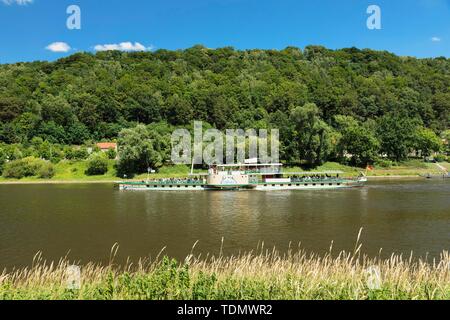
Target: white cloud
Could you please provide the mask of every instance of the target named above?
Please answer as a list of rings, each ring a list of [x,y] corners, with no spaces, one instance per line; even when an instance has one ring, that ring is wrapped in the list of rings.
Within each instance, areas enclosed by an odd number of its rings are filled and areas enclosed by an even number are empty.
[[[25,5],[33,3],[34,0],[1,0],[4,4],[9,5],[15,4],[20,5]]]
[[[441,38],[434,36],[436,37],[432,37],[431,40],[433,42],[441,42]]]
[[[71,48],[67,43],[63,42],[54,42],[46,47],[47,50],[54,52],[63,52],[65,53],[71,50]]]
[[[153,50],[153,46],[147,47],[138,42],[133,43],[131,42],[121,42],[123,43],[115,44],[109,44],[97,45],[93,48],[97,51],[108,51],[112,50],[125,51],[149,51]]]

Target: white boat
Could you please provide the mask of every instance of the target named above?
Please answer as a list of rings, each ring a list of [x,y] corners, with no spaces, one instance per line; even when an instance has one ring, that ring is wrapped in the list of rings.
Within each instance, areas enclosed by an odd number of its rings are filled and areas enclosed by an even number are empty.
[[[342,178],[343,172],[339,171],[311,172],[288,172],[284,173],[282,170],[282,164],[255,164],[247,163],[245,164],[217,165],[211,167],[207,174],[191,174],[187,179],[167,179],[140,181],[123,181],[117,183],[120,190],[163,191],[189,191],[222,190],[245,190],[268,191],[291,190],[324,190],[348,188],[361,187],[368,181],[364,174],[357,178]]]

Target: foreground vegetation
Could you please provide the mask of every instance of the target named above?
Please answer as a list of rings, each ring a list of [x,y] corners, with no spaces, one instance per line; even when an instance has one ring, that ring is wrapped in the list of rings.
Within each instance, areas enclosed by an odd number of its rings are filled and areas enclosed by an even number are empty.
[[[251,253],[228,257],[219,256],[199,259],[190,254],[182,264],[167,257],[155,262],[141,261],[135,265],[131,264],[124,268],[120,268],[112,263],[108,266],[89,264],[81,268],[81,287],[69,289],[67,276],[68,260],[62,260],[56,264],[45,263],[38,259],[32,268],[0,274],[0,299],[80,299],[111,300],[134,299],[157,300],[172,299],[204,300],[213,299],[266,300],[293,299],[297,300],[308,299],[342,300],[353,299],[388,300],[399,299],[450,300],[450,254],[444,251],[439,261],[425,261],[393,255],[389,259],[369,258],[360,254],[358,246],[353,253],[328,254],[322,257],[308,254],[300,250],[281,255],[276,251],[266,251],[262,248],[257,254]]]

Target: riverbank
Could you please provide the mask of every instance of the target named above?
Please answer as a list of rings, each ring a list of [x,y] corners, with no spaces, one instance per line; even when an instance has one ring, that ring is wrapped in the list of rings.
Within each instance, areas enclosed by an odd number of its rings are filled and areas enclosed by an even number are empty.
[[[442,254],[441,260],[432,263],[394,255],[389,259],[370,259],[360,254],[358,245],[353,253],[329,254],[323,257],[307,254],[303,251],[291,252],[282,256],[275,251],[260,249],[258,254],[249,253],[233,257],[212,257],[202,260],[189,255],[183,263],[167,258],[154,262],[141,261],[135,265],[119,268],[112,262],[107,266],[88,264],[81,268],[81,278],[68,275],[69,261],[63,260],[56,264],[52,264],[36,261],[33,268],[0,274],[0,299],[7,300],[174,300],[182,299],[191,300],[304,300],[446,300],[450,299],[450,256],[447,251]],[[68,288],[69,282],[76,285],[76,289]]]
[[[55,176],[51,179],[39,179],[35,177],[26,178],[18,180],[0,177],[0,184],[84,184],[112,183],[123,180],[117,176],[114,166],[115,161],[109,160],[108,171],[105,175],[97,176],[85,176],[86,166],[86,162],[75,162],[63,161],[55,165]],[[436,176],[443,173],[435,164],[416,161],[410,161],[394,167],[386,168],[375,167],[373,170],[365,172],[362,168],[347,166],[332,162],[328,162],[313,171],[342,171],[346,177],[356,177],[362,172],[366,173],[369,180],[396,179],[410,179],[419,178],[423,175],[431,174]],[[183,178],[190,174],[190,169],[186,166],[167,166],[160,169],[158,173],[150,175],[152,179],[171,178]],[[303,171],[303,169],[298,167],[288,167],[284,170],[286,173]],[[143,174],[135,177],[131,180],[138,181],[147,180],[148,174]],[[450,163],[442,163],[441,166],[450,169]],[[195,171],[204,173],[207,171]]]

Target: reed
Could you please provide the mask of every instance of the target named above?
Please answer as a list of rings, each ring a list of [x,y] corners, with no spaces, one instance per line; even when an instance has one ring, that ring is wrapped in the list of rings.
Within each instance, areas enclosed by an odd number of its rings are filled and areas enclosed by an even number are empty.
[[[106,266],[90,263],[81,268],[81,285],[79,289],[68,289],[67,284],[67,270],[70,264],[66,257],[55,263],[43,261],[41,255],[36,256],[32,267],[9,272],[3,272],[0,276],[0,299],[51,300],[79,299],[84,300],[162,300],[166,299],[175,300],[183,299],[192,300],[228,299],[247,300],[306,300],[360,300],[364,299],[377,300],[441,300],[450,300],[450,254],[444,251],[438,260],[428,261],[393,254],[389,259],[371,258],[360,253],[360,245],[356,244],[354,252],[332,253],[332,245],[329,253],[325,255],[310,254],[299,248],[290,248],[287,253],[282,254],[275,249],[267,250],[262,243],[256,251],[234,256],[202,256],[191,254],[182,262],[160,255],[153,260],[143,259],[134,264],[130,262],[123,267],[114,263],[114,257],[119,246],[112,248],[110,263]]]

